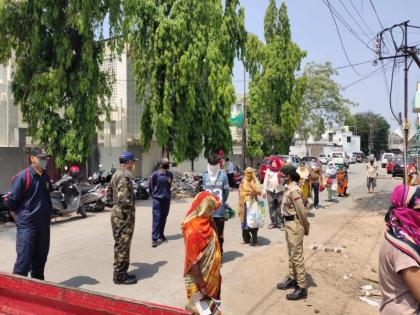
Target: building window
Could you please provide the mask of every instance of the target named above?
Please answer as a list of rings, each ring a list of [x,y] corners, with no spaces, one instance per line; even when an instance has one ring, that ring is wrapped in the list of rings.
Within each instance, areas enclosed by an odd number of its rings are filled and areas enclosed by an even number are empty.
[[[116,121],[114,120],[110,122],[110,131],[111,137],[115,137],[116,135]]]
[[[351,143],[351,137],[349,136],[347,136],[347,143]]]
[[[329,140],[327,141],[332,142],[333,142],[333,138],[334,134],[332,133],[330,133],[328,134]]]
[[[338,139],[339,143],[341,143],[341,138]]]

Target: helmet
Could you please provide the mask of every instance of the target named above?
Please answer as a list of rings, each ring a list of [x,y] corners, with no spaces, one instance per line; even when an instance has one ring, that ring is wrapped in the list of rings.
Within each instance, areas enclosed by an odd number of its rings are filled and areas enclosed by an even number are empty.
[[[137,160],[132,152],[124,152],[120,154],[119,159],[120,164],[124,164],[130,161],[135,161]]]
[[[74,165],[70,167],[69,171],[69,175],[75,179],[78,178],[80,172],[80,168],[78,166]]]

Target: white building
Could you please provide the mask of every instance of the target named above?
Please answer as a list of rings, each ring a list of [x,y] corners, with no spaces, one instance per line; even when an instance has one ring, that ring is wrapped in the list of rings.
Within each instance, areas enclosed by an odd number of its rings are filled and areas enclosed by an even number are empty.
[[[321,154],[328,154],[332,152],[339,151],[343,151],[349,154],[360,151],[360,136],[354,135],[346,125],[342,129],[334,130],[329,130],[322,134],[321,138],[316,140],[311,134],[308,140],[305,144],[305,141],[300,139],[297,134],[296,139],[294,145],[290,146],[289,150],[289,154],[293,155],[297,155],[301,157],[306,156],[318,156]]]
[[[20,112],[18,107],[14,105],[14,103],[12,95],[11,86],[13,75],[14,64],[13,59],[10,59],[7,64],[0,64],[0,147],[19,147],[19,132]]]

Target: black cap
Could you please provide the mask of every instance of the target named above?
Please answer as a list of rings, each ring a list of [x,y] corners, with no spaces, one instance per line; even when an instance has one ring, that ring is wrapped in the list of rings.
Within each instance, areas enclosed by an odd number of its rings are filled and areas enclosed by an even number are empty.
[[[30,150],[30,155],[33,156],[40,158],[45,158],[49,157],[47,153],[43,148],[39,147],[35,147]]]
[[[298,181],[300,180],[300,176],[297,172],[295,167],[291,165],[288,165],[281,167],[280,172],[281,172],[286,176],[290,176],[292,180],[297,182]]]

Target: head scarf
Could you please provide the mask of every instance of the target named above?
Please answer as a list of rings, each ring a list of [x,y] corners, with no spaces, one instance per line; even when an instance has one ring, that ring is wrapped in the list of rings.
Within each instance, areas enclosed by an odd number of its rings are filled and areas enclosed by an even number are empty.
[[[238,215],[241,220],[242,224],[244,221],[244,208],[246,201],[247,201],[252,198],[252,195],[255,191],[258,195],[262,190],[260,184],[257,178],[256,178],[254,170],[250,167],[249,167],[245,169],[244,173],[244,177],[239,188],[239,200]],[[252,180],[248,181],[246,177],[247,175],[252,176]]]
[[[308,179],[310,174],[309,175],[309,171],[308,168],[303,165],[303,169],[302,170],[302,165],[300,165],[297,169],[296,171],[299,175],[301,180],[303,180],[304,181]]]
[[[189,272],[192,266],[198,262],[201,257],[201,255],[213,237],[215,237],[215,232],[211,224],[211,220],[213,212],[220,207],[221,203],[219,199],[214,195],[208,192],[200,192],[195,198],[191,206],[181,223],[182,231],[185,243],[186,251],[184,269],[184,275]]]
[[[385,218],[386,224],[388,229],[385,235],[386,239],[394,246],[402,251],[414,259],[420,264],[420,189],[415,186],[410,186],[398,185],[392,193],[390,198],[391,206]]]
[[[337,173],[337,170],[335,164],[333,162],[329,162],[328,164],[328,168],[326,170],[326,175],[330,177],[335,177]]]
[[[270,170],[274,172],[278,172],[280,170],[281,166],[281,160],[277,157],[272,157],[270,161],[270,167],[269,165]],[[272,165],[275,164],[275,166]]]

